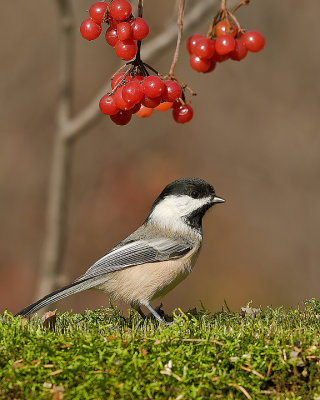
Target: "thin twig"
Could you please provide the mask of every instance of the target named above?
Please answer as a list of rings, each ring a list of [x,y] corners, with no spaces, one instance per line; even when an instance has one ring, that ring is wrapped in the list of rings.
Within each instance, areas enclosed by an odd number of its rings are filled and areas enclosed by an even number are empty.
[[[232,14],[234,14],[240,7],[244,5],[248,5],[250,1],[251,0],[242,0],[244,1],[240,1],[231,11]]]
[[[187,342],[207,342],[214,343],[219,345],[224,346],[224,344],[214,339],[208,339],[210,340],[198,338],[184,338],[186,339],[182,339],[182,341]]]
[[[183,28],[183,20],[185,4],[185,0],[180,0],[179,6],[177,23],[178,27],[178,31],[176,47],[174,55],[171,66],[169,72],[169,76],[173,77],[174,75],[174,70],[179,57],[179,52],[181,44]]]
[[[250,372],[262,379],[265,379],[265,377],[260,373],[248,367],[242,366],[240,368],[248,372]]]
[[[267,373],[267,377],[270,377],[272,367],[273,363],[272,360],[271,360],[268,367]]]
[[[245,396],[246,398],[250,400],[251,398],[252,400],[252,398],[245,388],[244,388],[240,385],[232,383],[231,383],[228,385],[236,388],[236,389],[241,391]]]

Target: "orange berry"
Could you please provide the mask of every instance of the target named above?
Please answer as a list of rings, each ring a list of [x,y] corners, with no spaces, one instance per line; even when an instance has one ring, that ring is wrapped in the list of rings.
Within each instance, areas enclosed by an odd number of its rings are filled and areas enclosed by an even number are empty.
[[[157,107],[155,107],[156,110],[161,111],[166,111],[170,109],[171,107],[172,109],[173,102],[164,102],[160,103]]]
[[[153,109],[151,108],[146,107],[142,105],[140,109],[136,114],[137,115],[142,118],[146,118],[150,116],[151,116],[152,112],[153,114]]]
[[[226,20],[224,20],[219,22],[215,25],[215,27],[214,32],[216,37],[220,37],[219,36],[231,34],[232,36],[236,36],[237,32],[237,27]]]

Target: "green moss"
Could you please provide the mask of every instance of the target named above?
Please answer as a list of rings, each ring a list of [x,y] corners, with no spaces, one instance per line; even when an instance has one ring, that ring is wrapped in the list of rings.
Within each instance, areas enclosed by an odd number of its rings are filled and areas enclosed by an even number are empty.
[[[192,315],[179,312],[174,317],[175,323],[165,329],[150,319],[145,322],[133,311],[128,318],[123,318],[116,309],[111,308],[88,311],[84,314],[58,314],[54,330],[45,329],[41,321],[36,316],[26,323],[5,312],[0,319],[0,400],[21,399],[82,399],[214,399],[218,398],[251,399],[320,399],[320,303],[314,299],[305,303],[304,309],[289,310],[268,308],[257,313],[250,313],[250,308],[243,314],[222,311],[211,315],[205,311]]]

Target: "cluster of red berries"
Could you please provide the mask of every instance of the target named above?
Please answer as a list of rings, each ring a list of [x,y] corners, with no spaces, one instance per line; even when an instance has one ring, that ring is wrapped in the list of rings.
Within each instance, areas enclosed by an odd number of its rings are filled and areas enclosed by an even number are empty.
[[[114,48],[117,56],[122,59],[128,61],[132,59],[136,56],[138,49],[137,41],[141,41],[148,35],[149,31],[148,25],[143,18],[138,17],[136,18],[133,17],[131,4],[126,0],[112,0],[109,4],[103,1],[97,2],[92,5],[89,11],[90,17],[83,21],[80,27],[81,34],[85,39],[90,40],[98,38],[102,31],[101,25],[104,21],[108,26],[105,37],[108,44]]]
[[[248,51],[255,52],[259,52],[264,48],[265,40],[261,33],[257,31],[248,31],[244,33],[241,29],[227,20],[222,20],[217,23],[214,28],[214,38],[204,36],[200,34],[196,34],[188,38],[187,44],[187,48],[190,55],[190,64],[193,69],[199,72],[207,73],[213,71],[217,62],[222,62],[228,59],[239,61],[246,57]]]
[[[118,125],[125,125],[129,123],[134,113],[143,118],[148,117],[152,114],[153,110],[164,111],[168,110],[172,108],[172,112],[174,120],[179,123],[184,123],[190,121],[193,115],[193,110],[189,105],[183,104],[180,100],[182,93],[181,87],[175,80],[163,80],[157,76],[150,76],[132,75],[122,72],[114,76],[111,83],[112,92],[103,96],[99,102],[100,109],[104,114],[109,115],[112,121]]]

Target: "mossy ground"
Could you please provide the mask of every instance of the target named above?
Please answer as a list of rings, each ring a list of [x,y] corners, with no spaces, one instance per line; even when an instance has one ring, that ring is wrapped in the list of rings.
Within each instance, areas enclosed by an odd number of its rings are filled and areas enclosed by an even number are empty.
[[[269,308],[254,314],[249,307],[243,314],[223,311],[210,315],[206,310],[193,314],[178,313],[174,317],[176,323],[164,328],[151,319],[143,322],[137,313],[132,312],[128,318],[123,318],[117,309],[111,308],[88,311],[84,314],[58,314],[54,328],[46,328],[37,316],[26,322],[7,313],[2,314],[0,320],[0,400],[49,399],[55,400],[80,399],[215,399],[219,398],[234,399],[320,399],[320,302],[311,299],[302,309],[290,310]]]

